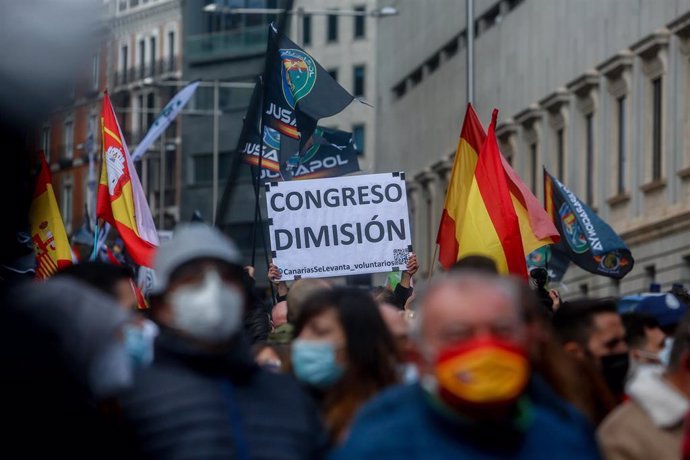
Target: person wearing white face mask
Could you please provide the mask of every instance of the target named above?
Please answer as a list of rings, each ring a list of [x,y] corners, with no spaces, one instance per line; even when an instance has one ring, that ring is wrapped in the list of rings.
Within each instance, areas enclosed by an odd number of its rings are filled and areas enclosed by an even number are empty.
[[[326,446],[316,408],[291,377],[264,371],[253,362],[243,326],[243,319],[249,296],[239,252],[232,242],[219,232],[203,223],[177,227],[172,239],[158,249],[155,263],[156,282],[151,292],[152,316],[161,329],[155,344],[156,359],[150,367],[140,371],[131,390],[121,398],[124,419],[134,438],[130,441],[136,457],[167,459],[184,457],[252,459],[257,458],[318,458]],[[266,432],[272,435],[272,443],[265,443]]]
[[[658,321],[654,318],[649,316],[632,312],[621,315],[625,330],[625,340],[628,344],[630,352],[630,361],[629,380],[633,379],[640,373],[649,371],[662,373],[666,364],[662,362],[662,354],[665,345],[668,339],[660,327]]]
[[[664,372],[648,372],[640,374],[627,385],[627,393],[630,399],[606,417],[598,429],[598,436],[604,457],[608,460],[631,459],[648,460],[680,458],[683,438],[683,422],[690,409],[690,317],[686,317],[677,327],[670,361]]]

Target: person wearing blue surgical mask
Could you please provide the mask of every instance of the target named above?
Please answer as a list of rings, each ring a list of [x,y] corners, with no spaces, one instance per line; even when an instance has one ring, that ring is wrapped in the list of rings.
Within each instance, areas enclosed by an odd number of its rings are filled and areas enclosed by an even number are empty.
[[[291,355],[292,372],[309,389],[319,403],[331,443],[335,444],[344,440],[349,430],[349,426],[360,407],[383,388],[398,382],[396,345],[384,322],[372,297],[364,291],[341,287],[316,292],[306,300],[295,322],[295,339],[292,344]]]

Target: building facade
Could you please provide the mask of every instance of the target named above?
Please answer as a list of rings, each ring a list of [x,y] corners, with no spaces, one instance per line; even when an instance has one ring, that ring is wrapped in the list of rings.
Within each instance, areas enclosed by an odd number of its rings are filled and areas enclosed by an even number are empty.
[[[45,154],[52,171],[56,196],[68,235],[74,232],[84,223],[87,213],[93,219],[95,211],[95,198],[100,169],[101,138],[100,119],[104,91],[109,91],[122,131],[132,153],[158,112],[174,93],[174,84],[169,84],[181,77],[180,37],[182,25],[180,0],[110,0],[103,3],[93,52],[62,107],[50,115],[40,128],[38,144]],[[158,229],[171,228],[179,218],[180,184],[180,141],[176,122],[167,129],[165,146],[157,142],[136,166]],[[160,165],[161,150],[166,150],[166,177],[162,181]],[[95,181],[89,182],[89,154],[93,155]],[[160,183],[164,183],[165,194],[161,193]]]
[[[690,172],[690,136],[690,53],[690,0],[624,2],[509,0],[476,0],[475,5],[475,108],[487,126],[493,106],[500,108],[498,134],[501,150],[538,198],[543,199],[542,164],[599,213],[625,240],[636,260],[634,269],[620,282],[589,274],[571,265],[561,288],[565,297],[621,295],[647,290],[652,281],[667,289],[675,282],[690,283]],[[443,0],[431,4],[404,0],[399,1],[400,17],[380,24],[378,36],[379,110],[377,114],[377,172],[401,169],[407,171],[411,218],[414,223],[414,245],[424,273],[429,271],[452,162],[467,101],[465,3]],[[424,28],[420,40],[412,39],[408,31]]]
[[[102,95],[108,84],[109,52],[109,37],[104,14],[95,38],[96,45],[84,48],[89,50],[89,55],[83,68],[77,71],[78,76],[63,104],[52,113],[46,115],[46,121],[38,126],[37,145],[43,152],[52,174],[55,195],[68,235],[76,230],[84,221],[87,211],[92,217],[95,210],[95,193],[96,183],[89,183],[89,155],[96,161],[100,150],[99,120],[102,101]],[[98,171],[99,162],[93,167]]]
[[[183,25],[181,0],[119,0],[110,2],[109,22],[110,30],[111,69],[109,87],[113,104],[130,151],[134,150],[159,112],[179,88],[178,82],[182,75],[182,51],[181,40]],[[180,220],[181,178],[181,140],[179,135],[182,119],[178,118],[169,126],[161,137],[136,165],[154,220],[159,230],[170,229]]]
[[[258,277],[264,280],[267,272],[266,255],[260,231],[254,232],[255,192],[249,166],[237,161],[239,157],[235,155],[242,126],[256,78],[263,71],[269,23],[280,20],[281,14],[237,14],[230,11],[229,7],[272,8],[285,9],[290,2],[279,0],[214,2],[207,0],[191,0],[184,3],[183,15],[185,23],[183,39],[184,52],[183,79],[187,81],[199,79],[203,81],[189,107],[189,115],[183,115],[182,139],[183,159],[181,219],[186,222],[197,212],[205,222],[214,223],[236,242],[247,263],[251,263],[252,247],[257,247],[254,263]],[[233,165],[237,168],[238,173],[232,183],[228,201],[216,222],[215,215]],[[214,12],[205,11],[204,6],[212,3],[222,5]],[[212,165],[217,154],[217,169]]]

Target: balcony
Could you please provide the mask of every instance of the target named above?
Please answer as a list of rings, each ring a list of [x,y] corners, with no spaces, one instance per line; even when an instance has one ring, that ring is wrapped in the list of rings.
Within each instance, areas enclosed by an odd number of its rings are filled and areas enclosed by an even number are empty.
[[[125,71],[116,72],[113,79],[114,87],[116,87],[142,80],[145,78],[165,78],[166,75],[180,70],[180,56],[173,56],[156,61],[153,65],[149,64],[142,66],[130,68]]]
[[[261,25],[248,27],[238,30],[192,36],[186,39],[186,47],[185,51],[188,61],[193,64],[217,60],[231,59],[265,53],[268,33],[268,26],[262,23]]]

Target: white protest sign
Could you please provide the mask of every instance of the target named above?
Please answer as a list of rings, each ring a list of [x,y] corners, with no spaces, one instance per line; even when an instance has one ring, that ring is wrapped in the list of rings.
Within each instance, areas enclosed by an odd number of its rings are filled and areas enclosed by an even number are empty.
[[[412,249],[404,173],[392,173],[351,176],[335,178],[266,183],[266,190],[269,230],[273,262],[281,271],[281,280],[338,276],[405,270],[408,252]]]

